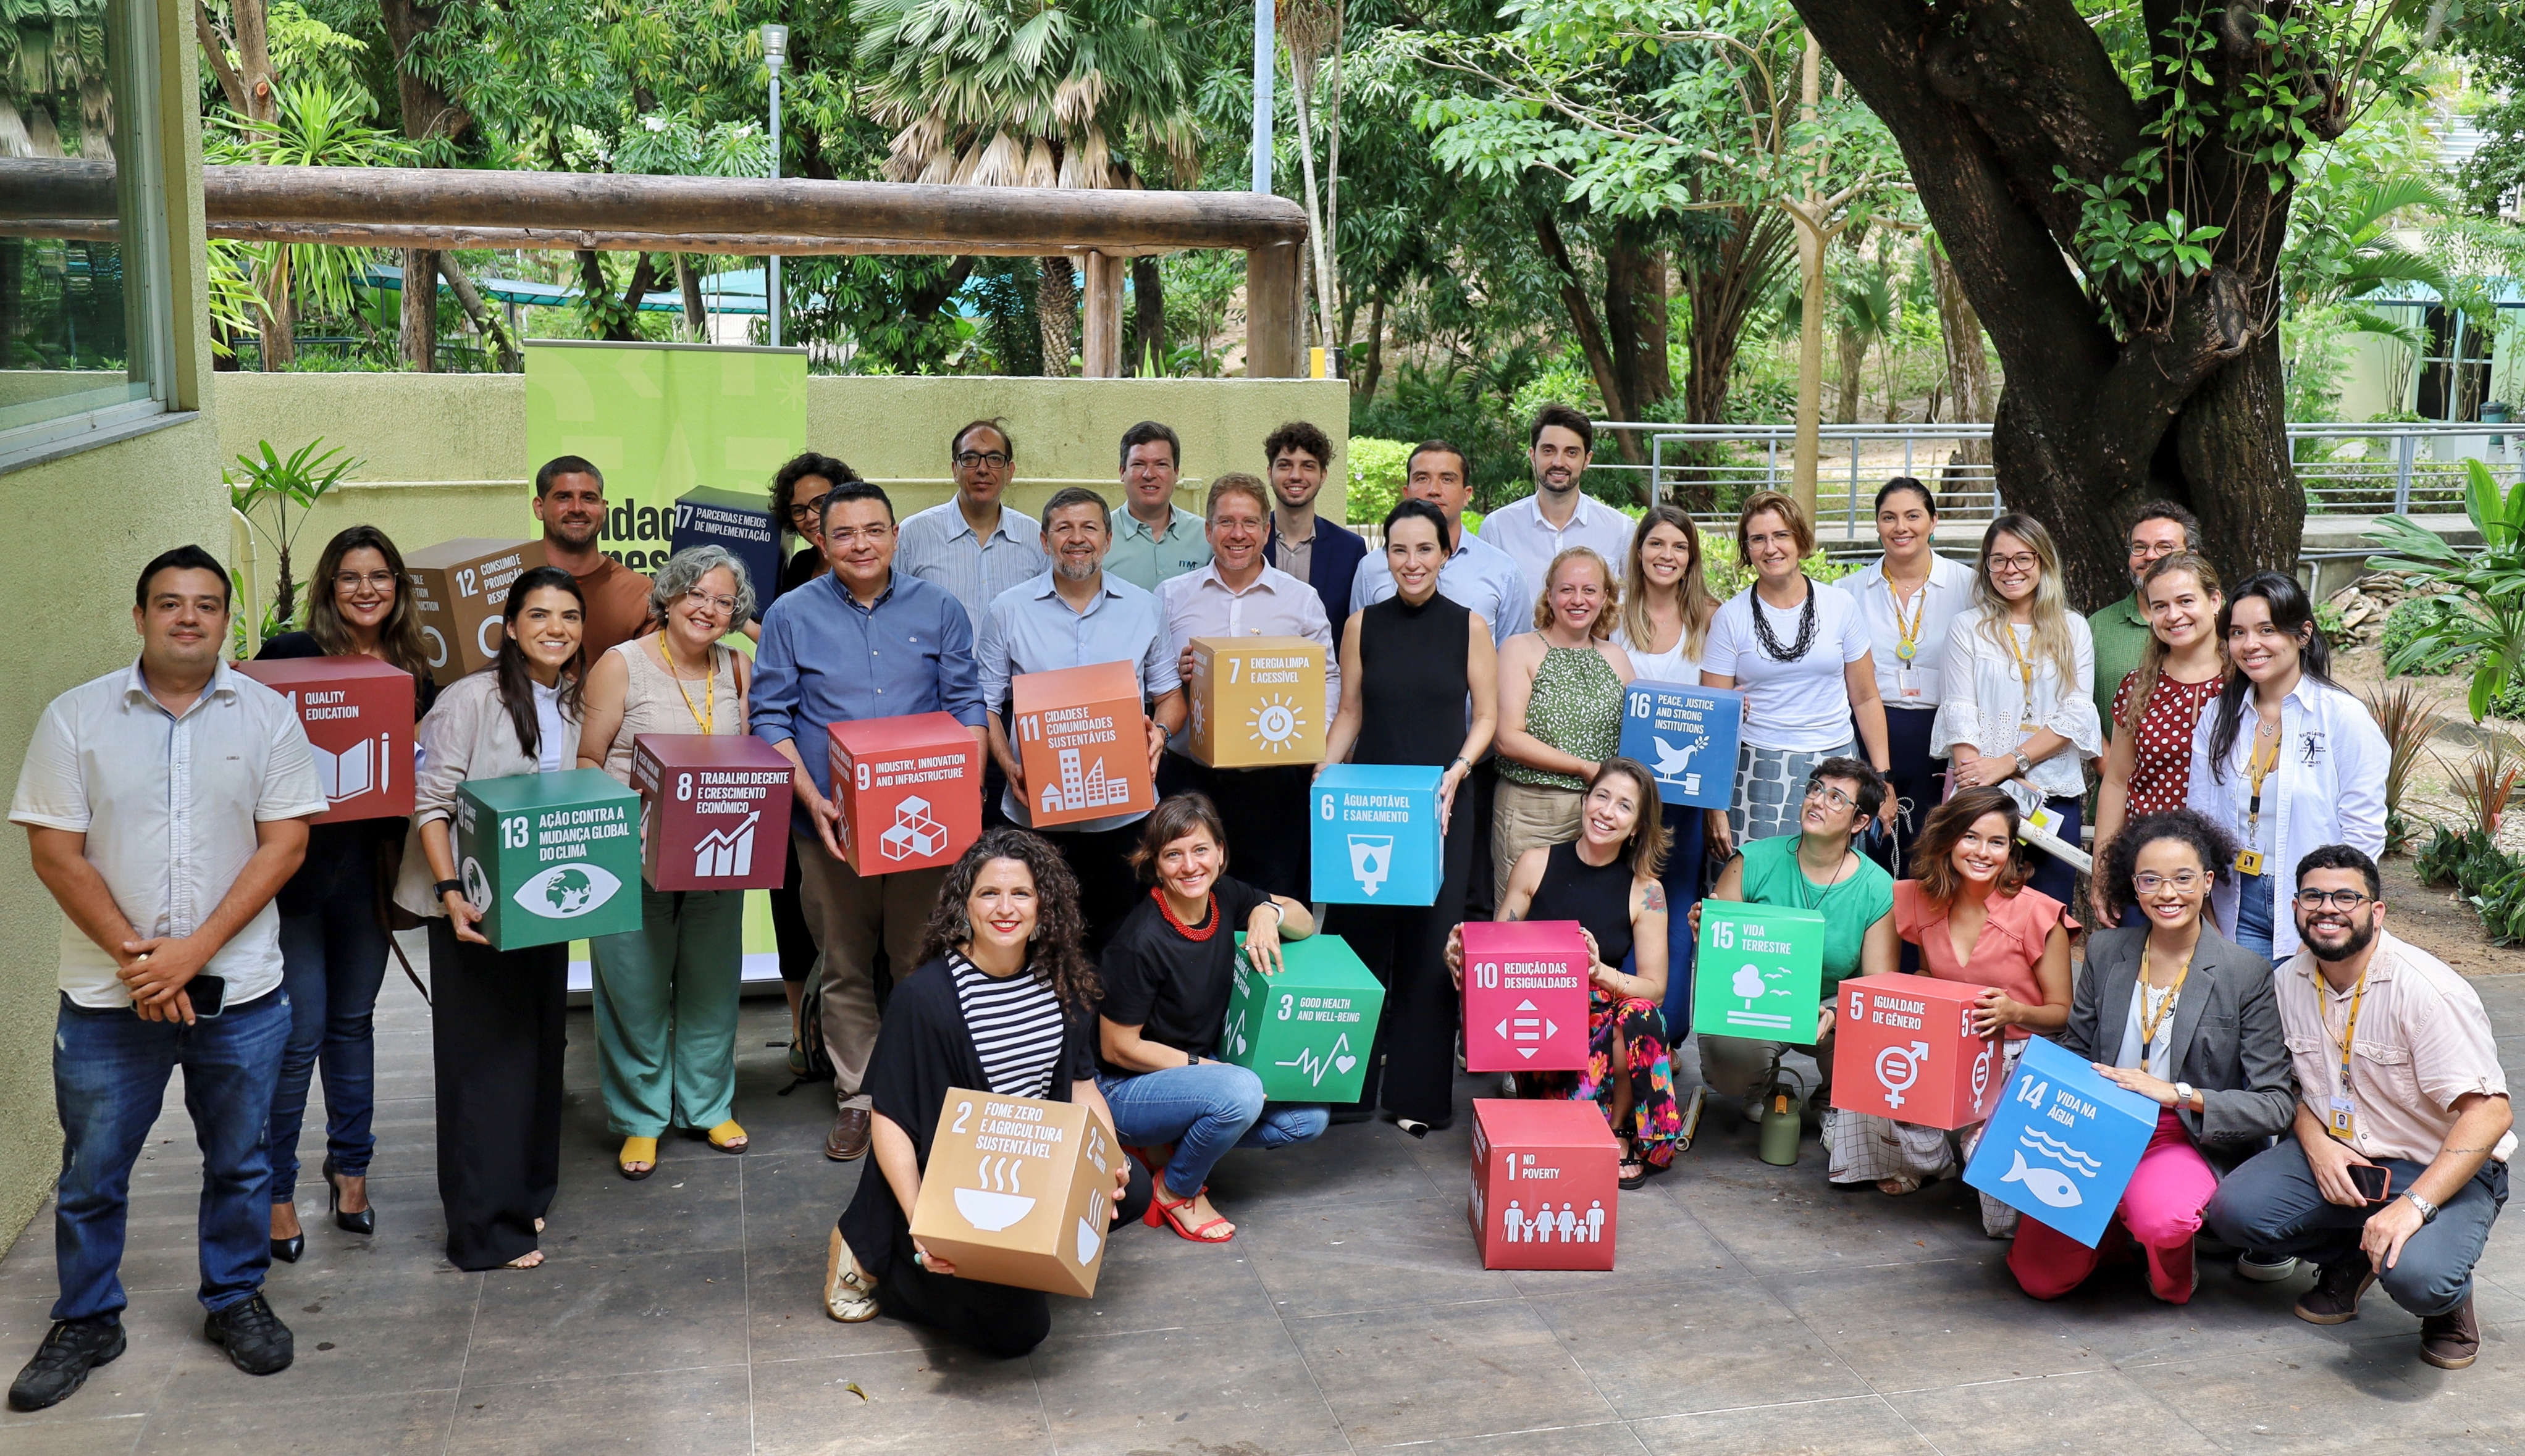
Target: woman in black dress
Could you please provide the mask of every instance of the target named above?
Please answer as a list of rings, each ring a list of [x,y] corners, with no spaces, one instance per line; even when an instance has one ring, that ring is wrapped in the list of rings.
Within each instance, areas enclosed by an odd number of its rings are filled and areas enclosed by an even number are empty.
[[[995,1358],[1015,1358],[1034,1348],[1050,1331],[1049,1297],[1040,1291],[957,1279],[954,1264],[930,1253],[911,1236],[908,1211],[916,1207],[945,1094],[954,1087],[1086,1104],[1111,1128],[1114,1121],[1097,1086],[1093,1042],[1098,984],[1084,953],[1076,882],[1059,851],[1029,832],[1004,827],[989,831],[949,870],[926,931],[923,965],[895,986],[864,1085],[872,1097],[871,1144],[877,1177],[865,1176],[829,1238],[823,1300],[829,1317],[849,1324],[884,1315],[933,1328]],[[1116,1223],[1143,1216],[1152,1200],[1150,1176],[1126,1158],[1116,1168]]]
[[[1344,629],[1341,651],[1344,696],[1327,739],[1326,762],[1445,766],[1438,795],[1444,837],[1444,873],[1437,902],[1429,907],[1338,905],[1327,929],[1342,936],[1388,992],[1360,1102],[1334,1112],[1333,1121],[1360,1121],[1381,1103],[1400,1128],[1417,1138],[1451,1125],[1458,1006],[1442,956],[1450,932],[1462,917],[1470,872],[1474,825],[1468,802],[1457,813],[1456,793],[1473,764],[1489,749],[1497,720],[1497,675],[1492,624],[1437,592],[1440,573],[1453,549],[1445,514],[1428,502],[1408,499],[1385,519],[1385,549],[1398,595],[1354,613]]]

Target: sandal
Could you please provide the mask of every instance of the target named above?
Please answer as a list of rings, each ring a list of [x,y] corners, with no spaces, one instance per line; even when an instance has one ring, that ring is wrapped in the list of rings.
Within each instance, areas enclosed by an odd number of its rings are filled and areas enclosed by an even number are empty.
[[[749,1145],[749,1140],[743,1128],[732,1118],[709,1130],[705,1137],[711,1145],[720,1151],[733,1154],[744,1152]]]
[[[618,1170],[624,1179],[630,1181],[644,1180],[654,1174],[658,1165],[658,1140],[653,1137],[626,1137],[618,1155]]]
[[[1905,1196],[1918,1191],[1929,1181],[1908,1175],[1904,1175],[1878,1180],[1875,1186],[1879,1191],[1889,1196]]]
[[[856,1261],[837,1226],[829,1232],[827,1265],[823,1294],[823,1309],[832,1320],[844,1323],[861,1323],[874,1318],[879,1312],[875,1286],[858,1269]]]
[[[1162,1191],[1153,1190],[1152,1202],[1143,1222],[1150,1227],[1169,1226],[1181,1238],[1207,1244],[1222,1244],[1235,1237],[1232,1222],[1222,1216],[1195,1227],[1187,1227],[1179,1211],[1189,1207],[1208,1191],[1206,1187],[1195,1194],[1170,1203]],[[1213,1237],[1211,1231],[1227,1225],[1228,1233]]]
[[[1617,1187],[1624,1190],[1636,1189],[1644,1186],[1647,1176],[1645,1166],[1634,1142],[1625,1138],[1621,1143],[1621,1151],[1617,1167]]]

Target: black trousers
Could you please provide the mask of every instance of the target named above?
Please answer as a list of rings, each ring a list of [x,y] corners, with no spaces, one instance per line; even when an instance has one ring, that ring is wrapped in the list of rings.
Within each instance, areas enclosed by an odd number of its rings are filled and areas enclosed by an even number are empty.
[[[1049,1296],[1040,1291],[931,1273],[915,1263],[916,1247],[907,1229],[896,1233],[892,1257],[876,1290],[880,1311],[890,1318],[930,1327],[993,1359],[1015,1359],[1026,1354],[1046,1337],[1050,1329]],[[1114,1233],[1143,1218],[1152,1201],[1152,1179],[1145,1168],[1133,1160],[1129,1189],[1114,1214]],[[870,1169],[867,1176],[883,1176]]]
[[[801,902],[801,873],[794,841],[784,833],[781,838],[787,857],[782,887],[767,892],[781,977],[785,983],[804,983],[815,967],[818,951]]]
[[[438,1179],[447,1231],[447,1257],[461,1270],[496,1268],[538,1247],[535,1220],[547,1214],[558,1189],[567,1005],[568,946],[561,944],[505,952],[460,941],[444,917],[429,921]]]
[[[1079,884],[1079,907],[1086,931],[1086,948],[1091,957],[1101,952],[1145,891],[1126,856],[1139,842],[1142,820],[1114,829],[1089,832],[1056,829],[1037,832],[1060,851]]]
[[[1465,918],[1492,920],[1503,886],[1495,884],[1493,870],[1494,806],[1499,780],[1497,756],[1493,755],[1472,766],[1460,787],[1460,792],[1470,790],[1470,805],[1459,801],[1458,813],[1467,806],[1473,810],[1472,836],[1463,912]]]
[[[1880,835],[1869,835],[1863,842],[1868,856],[1899,878],[1908,875],[1912,848],[1930,811],[1943,800],[1945,761],[1930,756],[1929,744],[1936,713],[1929,709],[1887,707],[1889,769],[1887,777],[1897,801],[1896,832],[1890,843]],[[1893,850],[1899,846],[1900,869]]]
[[[1161,766],[1159,786],[1162,797],[1196,791],[1210,798],[1220,814],[1228,839],[1228,872],[1250,885],[1305,903],[1311,901],[1311,848],[1309,815],[1313,765],[1248,769],[1215,769],[1170,751]]]
[[[1437,1124],[1452,1116],[1456,1043],[1461,1002],[1443,959],[1450,932],[1466,917],[1466,887],[1476,864],[1488,864],[1475,853],[1475,824],[1488,816],[1467,814],[1469,796],[1460,796],[1450,816],[1444,847],[1445,870],[1437,902],[1426,907],[1337,904],[1328,908],[1326,931],[1341,936],[1387,991],[1360,1100],[1348,1110],[1366,1110],[1380,1105],[1397,1117]]]

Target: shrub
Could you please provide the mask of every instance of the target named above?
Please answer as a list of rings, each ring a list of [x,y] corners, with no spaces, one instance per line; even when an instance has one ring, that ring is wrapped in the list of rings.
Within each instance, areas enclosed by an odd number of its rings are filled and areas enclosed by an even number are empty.
[[[1347,442],[1346,521],[1351,524],[1379,524],[1400,499],[1411,444],[1394,440],[1355,436]]]
[[[2381,642],[2382,653],[2390,660],[2403,649],[2426,637],[2432,636],[2462,608],[2451,599],[2413,596],[2399,602],[2389,613],[2384,626]],[[2448,666],[2415,666],[2398,671],[2396,675],[2443,675]]]

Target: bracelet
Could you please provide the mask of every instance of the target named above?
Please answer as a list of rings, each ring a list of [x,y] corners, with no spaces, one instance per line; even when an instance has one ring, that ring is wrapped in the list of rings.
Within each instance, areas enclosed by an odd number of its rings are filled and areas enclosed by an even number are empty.
[[[463,881],[459,879],[438,880],[433,887],[434,897],[443,898],[445,895],[452,893],[463,895],[467,892]]]
[[[1276,899],[1266,899],[1261,906],[1272,910],[1280,923],[1285,924],[1285,911],[1279,904]]]

